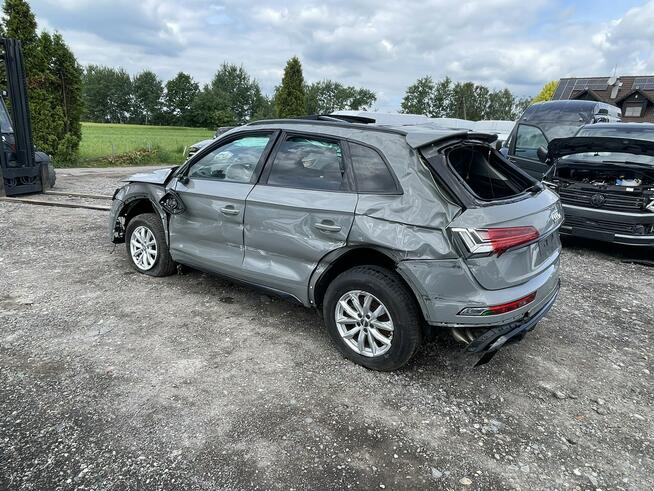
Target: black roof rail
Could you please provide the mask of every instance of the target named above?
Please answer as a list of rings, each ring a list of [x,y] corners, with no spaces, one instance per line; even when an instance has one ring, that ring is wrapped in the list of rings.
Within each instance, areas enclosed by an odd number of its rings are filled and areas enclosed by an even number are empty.
[[[306,124],[310,122],[318,123],[323,125],[350,128],[355,124],[360,129],[403,135],[407,135],[407,132],[398,128],[361,123],[354,121],[348,121],[335,116],[323,115],[317,115],[298,118],[260,120],[247,123],[246,126],[254,126],[270,124]]]
[[[317,114],[313,115],[300,116],[289,118],[290,119],[298,120],[321,121],[344,122],[352,123],[371,124],[375,123],[377,121],[373,118],[365,117],[364,116],[350,115],[324,114]]]

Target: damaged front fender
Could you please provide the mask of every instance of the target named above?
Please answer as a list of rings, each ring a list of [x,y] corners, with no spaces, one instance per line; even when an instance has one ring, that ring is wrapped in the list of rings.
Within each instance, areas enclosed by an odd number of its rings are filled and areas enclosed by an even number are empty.
[[[165,211],[159,203],[166,193],[166,189],[159,185],[141,182],[131,182],[116,190],[110,211],[109,222],[109,234],[111,242],[116,243],[122,243],[125,239],[125,233],[127,225],[130,219],[139,214],[144,213],[155,213],[161,218],[166,236],[168,238],[168,216]]]

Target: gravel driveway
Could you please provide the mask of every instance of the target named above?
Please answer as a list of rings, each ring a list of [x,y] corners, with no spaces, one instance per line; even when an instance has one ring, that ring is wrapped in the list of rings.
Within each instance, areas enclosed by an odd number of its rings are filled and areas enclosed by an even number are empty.
[[[613,249],[588,243],[568,243],[563,255],[563,291],[553,311],[523,342],[505,349],[488,365],[474,369],[457,344],[446,337],[425,347],[408,367],[391,374],[368,371],[339,357],[315,312],[196,271],[164,279],[138,275],[130,268],[123,245],[115,248],[107,240],[106,212],[1,202],[0,211],[0,489],[344,489],[651,489],[654,480],[652,352],[654,317],[654,268],[623,261],[626,257],[647,259],[648,253],[629,252],[619,256]],[[57,189],[111,194],[119,176],[131,170],[60,170]]]

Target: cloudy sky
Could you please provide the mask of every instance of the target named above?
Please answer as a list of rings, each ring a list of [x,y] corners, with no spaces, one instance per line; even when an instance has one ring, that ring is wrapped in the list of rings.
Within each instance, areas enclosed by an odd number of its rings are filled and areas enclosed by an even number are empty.
[[[654,74],[654,1],[610,0],[430,0],[387,2],[376,0],[295,1],[241,0],[30,0],[40,27],[61,32],[82,64],[120,65],[132,74],[149,67],[165,80],[181,70],[189,73],[202,84],[208,81],[222,61],[243,65],[268,94],[279,83],[286,60],[293,55],[300,56],[308,82],[328,78],[373,89],[378,94],[377,110],[397,110],[406,86],[427,73],[436,79],[447,75],[456,80],[471,80],[496,88],[508,87],[519,95],[534,95],[545,81],[566,76],[609,75],[616,67],[619,74]]]

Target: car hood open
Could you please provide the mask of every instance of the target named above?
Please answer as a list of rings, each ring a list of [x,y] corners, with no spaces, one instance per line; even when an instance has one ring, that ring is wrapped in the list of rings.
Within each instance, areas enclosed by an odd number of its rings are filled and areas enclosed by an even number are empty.
[[[550,159],[557,159],[567,155],[596,152],[603,152],[624,153],[654,157],[654,142],[646,140],[642,140],[625,138],[601,137],[591,137],[577,136],[579,137],[559,138],[551,140],[548,146],[548,155]]]
[[[130,176],[122,180],[124,182],[139,182],[157,184],[165,184],[168,180],[171,175],[177,168],[177,166],[173,167],[153,170],[154,171],[148,172],[138,173]]]

